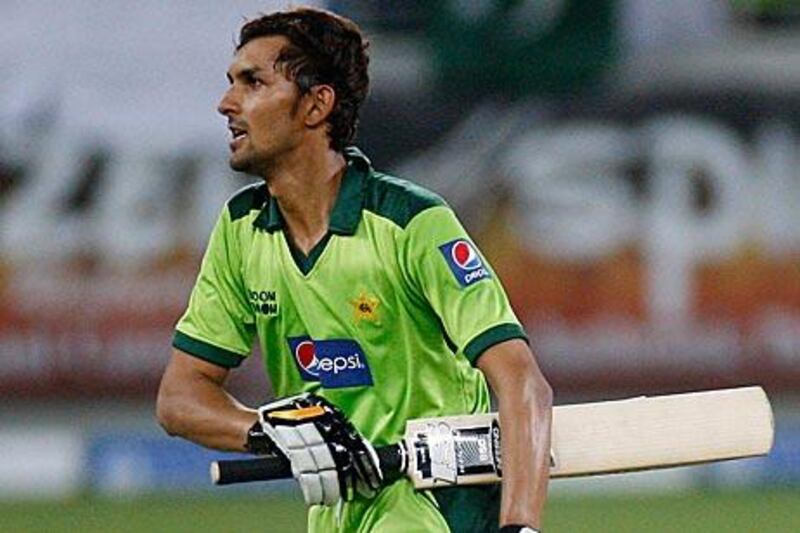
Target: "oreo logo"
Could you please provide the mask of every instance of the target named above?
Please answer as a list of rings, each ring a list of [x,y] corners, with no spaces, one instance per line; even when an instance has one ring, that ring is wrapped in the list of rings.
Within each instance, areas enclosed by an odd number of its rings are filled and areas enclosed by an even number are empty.
[[[460,285],[466,287],[476,282],[493,277],[488,269],[484,266],[483,261],[474,246],[467,240],[462,238],[451,241],[439,247],[451,271]]]

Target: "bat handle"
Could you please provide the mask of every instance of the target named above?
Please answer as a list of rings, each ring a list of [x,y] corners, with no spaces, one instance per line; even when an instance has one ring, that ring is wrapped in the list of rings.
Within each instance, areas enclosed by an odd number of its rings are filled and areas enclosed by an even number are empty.
[[[234,460],[223,460],[212,462],[210,468],[211,480],[216,485],[224,485],[257,481],[265,481],[281,479],[288,479],[293,477],[291,466],[288,460],[283,457],[273,456],[267,456],[250,459]],[[406,462],[405,448],[400,444],[395,444],[376,448],[379,462],[385,478],[390,481],[396,479],[404,473]]]

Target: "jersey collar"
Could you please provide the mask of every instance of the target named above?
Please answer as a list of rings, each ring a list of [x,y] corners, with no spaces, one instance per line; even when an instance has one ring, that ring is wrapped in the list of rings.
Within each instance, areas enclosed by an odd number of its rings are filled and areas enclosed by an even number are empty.
[[[345,235],[354,235],[361,217],[364,194],[364,180],[372,169],[369,159],[356,147],[349,147],[344,150],[343,154],[347,162],[347,168],[340,187],[339,193],[330,216],[329,229],[330,233]],[[266,205],[254,222],[255,226],[270,232],[274,232],[284,227],[285,223],[275,198],[269,196]]]

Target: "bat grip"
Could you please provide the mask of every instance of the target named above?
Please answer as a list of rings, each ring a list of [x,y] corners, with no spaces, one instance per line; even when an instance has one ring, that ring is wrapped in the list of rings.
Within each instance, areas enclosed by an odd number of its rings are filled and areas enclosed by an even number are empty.
[[[224,485],[257,481],[265,481],[281,479],[288,479],[293,477],[290,463],[285,457],[269,456],[250,459],[234,460],[223,460],[212,462],[210,470],[212,482],[216,485]],[[405,455],[403,447],[399,444],[395,444],[376,448],[380,466],[386,480],[394,480],[401,476],[405,467]]]

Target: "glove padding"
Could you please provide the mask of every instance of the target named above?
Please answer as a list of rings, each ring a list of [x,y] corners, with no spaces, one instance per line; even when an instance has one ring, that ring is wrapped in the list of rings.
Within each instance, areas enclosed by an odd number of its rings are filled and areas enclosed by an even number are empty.
[[[363,438],[337,407],[318,395],[307,393],[277,400],[258,408],[259,420],[264,432],[290,461],[294,477],[299,483],[307,505],[321,504],[333,505],[342,500],[351,500],[356,492],[365,497],[373,497],[380,488],[383,478],[377,455],[369,442]]]

